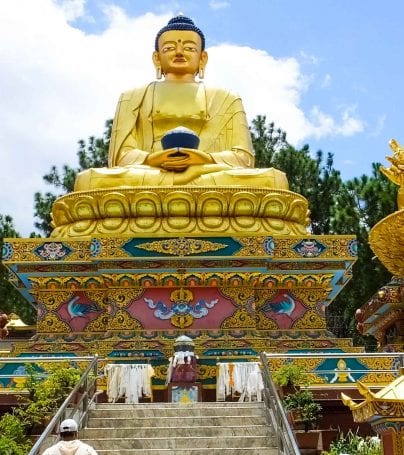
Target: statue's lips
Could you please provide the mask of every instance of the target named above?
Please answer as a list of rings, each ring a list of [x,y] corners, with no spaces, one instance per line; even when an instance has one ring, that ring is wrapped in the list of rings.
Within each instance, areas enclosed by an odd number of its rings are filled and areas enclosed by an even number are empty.
[[[185,59],[181,58],[178,58],[174,59],[174,62],[177,63],[185,63],[188,61]]]

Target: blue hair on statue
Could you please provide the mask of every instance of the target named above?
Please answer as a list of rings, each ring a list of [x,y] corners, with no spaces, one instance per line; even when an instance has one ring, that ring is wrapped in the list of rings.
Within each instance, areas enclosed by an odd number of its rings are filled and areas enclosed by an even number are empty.
[[[166,26],[165,26],[157,33],[155,41],[155,50],[158,51],[158,40],[161,35],[165,32],[173,30],[187,30],[196,32],[201,38],[202,50],[206,49],[205,48],[205,38],[203,32],[194,24],[193,20],[187,17],[182,15],[178,15],[169,20]]]

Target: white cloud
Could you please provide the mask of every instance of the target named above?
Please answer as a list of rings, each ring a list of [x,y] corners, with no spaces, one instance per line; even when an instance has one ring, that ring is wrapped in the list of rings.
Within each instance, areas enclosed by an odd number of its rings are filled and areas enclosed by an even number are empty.
[[[92,135],[101,136],[105,121],[113,116],[117,99],[121,91],[147,82],[155,76],[151,58],[156,31],[167,22],[170,15],[155,15],[150,13],[136,18],[130,18],[119,8],[111,6],[103,9],[108,21],[107,29],[99,35],[89,35],[73,27],[68,21],[86,14],[83,1],[55,3],[50,0],[14,0],[3,5],[0,21],[0,147],[2,174],[0,185],[0,213],[13,215],[17,229],[23,235],[28,235],[33,228],[33,195],[35,191],[54,190],[44,185],[42,177],[53,165],[76,164],[77,141]],[[342,113],[339,123],[317,107],[307,114],[300,107],[301,96],[309,89],[307,78],[302,75],[298,61],[293,58],[276,59],[261,50],[225,44],[208,49],[210,58],[207,70],[207,84],[230,87],[242,95],[249,120],[261,113],[287,131],[289,140],[296,143],[312,137],[355,134],[363,127],[355,112],[349,109]]]
[[[85,6],[86,0],[58,0],[58,4],[59,4],[61,9],[64,14],[67,21],[72,21],[84,15],[85,10]]]
[[[209,7],[214,10],[222,9],[226,8],[230,6],[230,2],[229,1],[225,1],[211,0],[209,3]]]
[[[355,116],[355,107],[348,107],[342,110],[341,117],[339,122],[332,116],[321,111],[317,105],[311,109],[308,118],[309,120],[306,125],[307,127],[306,133],[308,138],[312,137],[317,139],[328,136],[342,136],[347,137],[363,131],[365,126],[361,119]]]

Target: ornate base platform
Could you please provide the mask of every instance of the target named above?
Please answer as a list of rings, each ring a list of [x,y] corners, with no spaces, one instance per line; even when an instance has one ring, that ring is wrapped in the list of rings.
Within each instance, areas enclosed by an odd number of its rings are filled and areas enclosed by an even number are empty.
[[[54,229],[52,237],[117,236],[152,235],[157,232],[162,236],[185,235],[213,235],[226,233],[226,235],[267,235],[271,234],[298,235],[306,235],[309,222],[308,201],[300,195],[286,190],[279,190],[268,188],[238,187],[207,187],[178,186],[168,187],[118,188],[71,193],[58,199],[54,204],[52,214]]]
[[[126,238],[100,237],[76,239],[5,239],[2,260],[9,271],[11,282],[38,308],[37,334],[28,341],[14,343],[11,356],[47,354],[98,355],[110,362],[150,362],[156,373],[152,387],[164,388],[168,364],[176,337],[186,335],[193,339],[198,360],[198,377],[205,390],[216,387],[216,358],[253,359],[262,351],[319,350],[351,350],[351,340],[338,340],[326,330],[325,309],[350,278],[352,266],[356,259],[357,241],[351,236],[251,236],[153,238],[147,237]]]
[[[169,356],[172,352],[172,342],[178,335],[185,334],[195,339],[198,354],[240,350],[253,355],[258,351],[276,349],[285,350],[305,344],[324,348],[333,346],[326,331],[324,310],[350,278],[352,264],[356,259],[356,240],[349,236],[315,236],[306,238],[294,236],[242,236],[236,237],[111,238],[55,239],[7,239],[4,244],[3,261],[9,270],[12,283],[38,308],[37,336],[28,344],[32,352],[60,350],[107,355],[113,352],[130,350],[139,354],[155,350],[158,356]]]

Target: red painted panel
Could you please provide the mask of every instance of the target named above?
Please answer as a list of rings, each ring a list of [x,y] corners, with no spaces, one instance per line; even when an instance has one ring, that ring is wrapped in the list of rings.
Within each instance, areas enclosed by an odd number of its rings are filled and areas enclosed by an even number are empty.
[[[223,321],[234,313],[236,308],[232,301],[222,296],[216,288],[196,288],[188,289],[192,294],[187,296],[187,300],[180,301],[172,298],[173,291],[178,291],[178,288],[155,288],[146,290],[141,297],[131,302],[127,309],[128,313],[133,317],[140,321],[145,329],[167,329],[176,327],[171,320],[176,314],[189,315],[193,321],[188,327],[194,329],[218,329]]]

